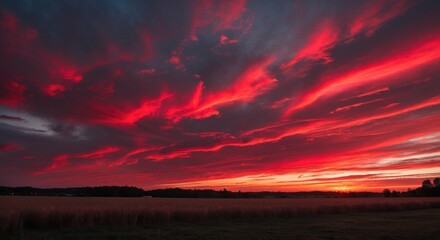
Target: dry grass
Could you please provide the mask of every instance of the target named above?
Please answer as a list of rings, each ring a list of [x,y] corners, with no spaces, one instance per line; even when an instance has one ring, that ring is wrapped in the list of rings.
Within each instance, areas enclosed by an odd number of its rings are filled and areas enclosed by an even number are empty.
[[[171,222],[195,222],[211,220],[253,219],[274,218],[291,218],[314,215],[369,212],[384,212],[436,208],[440,208],[440,199],[432,198],[367,198],[339,199],[335,198],[323,199],[314,198],[310,199],[190,199],[126,198],[80,198],[58,197],[35,197],[1,196],[0,201],[0,230],[1,234],[14,235],[19,234],[25,229],[56,229],[64,227],[124,226],[131,226],[149,224],[161,224]]]

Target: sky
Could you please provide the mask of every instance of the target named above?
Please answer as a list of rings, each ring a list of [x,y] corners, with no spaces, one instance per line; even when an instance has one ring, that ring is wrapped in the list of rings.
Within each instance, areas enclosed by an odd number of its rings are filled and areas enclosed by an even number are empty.
[[[237,191],[307,191],[314,190],[337,191],[381,191],[385,188],[400,190],[418,187],[423,180],[440,176],[440,1],[314,1],[251,0],[221,1],[125,1],[97,0],[61,1],[1,0],[0,5],[0,186],[60,187],[118,185],[130,185],[148,189],[173,187],[226,189]]]

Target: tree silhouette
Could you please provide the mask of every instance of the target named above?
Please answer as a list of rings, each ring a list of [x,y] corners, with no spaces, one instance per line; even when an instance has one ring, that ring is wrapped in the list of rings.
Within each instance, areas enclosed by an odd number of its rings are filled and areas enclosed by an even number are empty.
[[[391,197],[391,191],[388,189],[384,189],[383,192],[384,197]]]
[[[435,186],[436,187],[440,187],[440,178],[435,178],[433,181],[433,182]]]
[[[433,186],[432,182],[430,181],[432,180],[426,179],[428,180],[424,180],[422,183],[422,188],[427,189],[432,188]]]

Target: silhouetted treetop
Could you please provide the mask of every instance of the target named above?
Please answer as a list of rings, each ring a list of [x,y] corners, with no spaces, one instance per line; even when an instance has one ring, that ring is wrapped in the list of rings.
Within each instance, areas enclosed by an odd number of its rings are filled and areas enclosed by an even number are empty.
[[[422,188],[429,188],[433,187],[433,185],[429,179],[425,180],[422,182]]]
[[[435,178],[433,181],[435,187],[440,187],[440,178]]]
[[[440,197],[440,178],[436,178],[433,180],[434,184],[430,181],[432,180],[427,179],[422,182],[421,187],[414,189],[410,189],[409,188],[407,192],[402,192],[392,191],[392,193],[389,189],[385,189],[383,192],[384,197],[436,197]]]

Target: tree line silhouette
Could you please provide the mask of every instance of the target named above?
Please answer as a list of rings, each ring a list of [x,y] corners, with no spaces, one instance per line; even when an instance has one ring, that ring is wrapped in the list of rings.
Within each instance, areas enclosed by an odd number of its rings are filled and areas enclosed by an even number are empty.
[[[87,187],[65,188],[51,188],[47,189],[28,187],[0,187],[0,195],[38,196],[64,196],[87,197],[151,197],[174,198],[283,198],[308,197],[312,198],[321,197],[326,198],[349,197],[375,197],[382,196],[382,193],[364,192],[344,192],[322,191],[296,192],[272,192],[268,191],[252,192],[241,192],[243,191],[233,192],[225,189],[221,190],[205,189],[189,189],[173,188],[149,190],[146,191],[140,188],[128,186],[100,186],[98,187]]]
[[[430,179],[428,179],[424,180],[421,185],[422,186],[415,189],[408,189],[406,192],[392,191],[388,189],[384,189],[383,192],[384,197],[440,197],[440,178],[435,178],[432,183]]]
[[[432,183],[429,179],[423,181],[421,187],[414,189],[409,189],[405,192],[393,191],[386,189],[381,193],[369,192],[345,192],[323,191],[295,192],[272,192],[268,191],[252,192],[233,192],[225,189],[221,190],[205,189],[189,189],[173,188],[149,190],[146,191],[140,188],[129,186],[109,186],[87,187],[59,188],[48,188],[48,189],[28,187],[4,187],[0,186],[0,195],[38,196],[64,196],[87,197],[151,197],[174,198],[305,198],[303,197],[315,198],[319,197],[324,198],[345,198],[368,197],[440,197],[440,178],[435,178]]]
[[[85,187],[63,188],[48,188],[48,189],[28,187],[0,187],[0,195],[8,195],[31,196],[66,196],[89,197],[141,197],[145,195],[145,191],[140,188],[128,186],[100,186],[98,187]]]
[[[158,189],[154,190],[146,191],[147,194],[153,197],[180,198],[249,198],[301,198],[305,197],[314,198],[320,197],[325,198],[350,197],[374,197],[381,196],[381,193],[365,192],[345,192],[323,191],[281,192],[262,191],[258,192],[244,192],[240,191],[236,192],[229,191],[225,189],[221,190],[205,189],[189,189],[171,188],[166,189]]]

